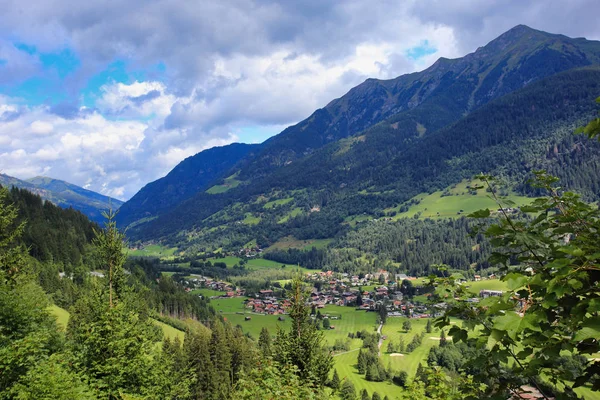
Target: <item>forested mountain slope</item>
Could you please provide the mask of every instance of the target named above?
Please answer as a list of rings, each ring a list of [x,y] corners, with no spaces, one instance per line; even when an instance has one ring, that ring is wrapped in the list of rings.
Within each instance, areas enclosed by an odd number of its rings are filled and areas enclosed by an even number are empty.
[[[120,224],[127,225],[139,219],[150,218],[191,197],[200,191],[207,189],[209,184],[221,177],[241,159],[249,154],[259,149],[261,145],[236,143],[225,146],[212,148],[201,152],[182,161],[171,171],[166,176],[146,185],[119,209],[118,220]]]
[[[102,212],[110,208],[115,209],[119,208],[123,203],[122,201],[88,190],[67,182],[46,177],[36,177],[26,180],[22,180],[6,175],[0,174],[0,184],[9,188],[13,186],[27,190],[40,195],[43,199],[48,200],[57,205],[64,208],[72,207],[80,211],[94,221],[99,222],[103,221]]]
[[[250,159],[240,173],[241,179],[269,173],[274,166],[282,166],[327,144],[360,132],[377,123],[395,115],[399,124],[397,137],[401,139],[413,137],[433,132],[492,100],[540,79],[559,72],[600,62],[600,42],[576,39],[535,30],[523,25],[519,25],[503,34],[485,46],[472,53],[457,59],[440,58],[435,64],[423,71],[405,75],[389,80],[369,79],[340,98],[332,101],[325,107],[316,111],[307,119],[265,142],[264,147],[255,159]]]
[[[600,69],[591,67],[569,71],[544,79],[516,92],[498,99],[434,134],[408,141],[391,152],[388,146],[380,146],[381,141],[393,141],[395,132],[393,119],[348,140],[353,142],[348,146],[345,141],[330,144],[309,157],[279,169],[270,175],[220,194],[200,193],[162,217],[131,230],[132,237],[143,239],[162,237],[183,246],[201,242],[203,246],[240,246],[255,238],[263,246],[271,244],[283,236],[290,235],[300,239],[333,237],[348,229],[347,219],[362,215],[385,216],[388,209],[397,208],[417,194],[442,189],[483,171],[501,175],[522,193],[533,193],[523,182],[532,170],[544,168],[560,177],[565,185],[593,198],[599,194],[598,179],[600,147],[594,142],[572,133],[596,112],[595,98],[600,91]]]
[[[565,36],[545,33],[520,24],[473,53],[454,60],[440,59],[428,69],[389,80],[369,79],[298,124],[290,127],[252,150],[224,147],[203,152],[182,162],[166,177],[148,185],[122,207],[118,223],[125,225],[169,211],[178,204],[210,186],[209,181],[235,175],[235,184],[254,185],[258,177],[272,176],[278,168],[299,162],[330,143],[340,142],[339,153],[344,153],[356,143],[367,141],[370,145],[358,146],[365,154],[352,156],[371,158],[370,152],[375,148],[378,159],[383,151],[386,158],[394,154],[411,142],[430,135],[456,121],[490,101],[545,77],[573,68],[600,63],[600,42],[569,38]],[[364,136],[348,137],[364,131],[386,120],[380,128],[368,130],[368,140]],[[215,169],[196,176],[196,170],[202,170],[210,164]]]

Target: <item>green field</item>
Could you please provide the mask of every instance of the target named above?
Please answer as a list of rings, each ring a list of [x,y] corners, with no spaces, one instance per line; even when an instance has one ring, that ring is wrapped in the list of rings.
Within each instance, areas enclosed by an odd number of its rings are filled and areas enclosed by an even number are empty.
[[[225,179],[223,184],[213,186],[207,190],[206,189],[206,193],[211,194],[218,194],[226,192],[229,190],[238,186],[242,183],[238,180],[236,178],[238,174],[237,173],[233,175],[232,175]]]
[[[319,248],[323,248],[330,244],[333,239],[311,239],[301,240],[297,239],[292,236],[287,236],[280,239],[276,242],[266,249],[266,251],[279,250],[286,250],[291,248],[298,249],[310,250],[313,246]]]
[[[49,307],[49,312],[56,317],[58,325],[62,330],[66,330],[68,323],[70,315],[69,312],[55,305],[53,305]]]
[[[270,260],[265,259],[261,258],[253,258],[247,260],[246,268],[254,270],[267,269],[280,269],[284,264]],[[310,270],[306,268],[295,266],[297,265],[286,265],[286,270],[298,271],[302,273],[313,272],[317,270]]]
[[[190,291],[191,294],[196,295],[201,295],[205,297],[219,296],[224,294],[224,292],[206,288],[201,288],[203,289],[195,289]]]
[[[294,200],[294,198],[293,197],[289,197],[287,198],[270,201],[264,204],[263,207],[263,208],[267,209],[271,209],[275,207],[276,206],[284,205]]]
[[[148,245],[141,249],[135,250],[128,250],[128,255],[138,257],[151,257],[166,258],[173,257],[175,252],[179,249],[175,248],[168,248],[164,246],[157,244],[152,245]]]
[[[152,320],[153,323],[161,328],[165,339],[168,338],[172,341],[176,338],[179,338],[180,343],[183,343],[185,335],[185,333],[169,325],[157,320],[153,319]]]
[[[207,260],[214,264],[216,262],[223,262],[228,266],[226,267],[231,268],[235,265],[239,263],[242,259],[238,257],[232,256],[227,256],[223,258],[211,258]]]
[[[499,290],[504,291],[508,290],[507,283],[498,279],[488,279],[486,280],[476,281],[478,282],[472,281],[466,282],[464,285],[469,288],[467,290],[475,295],[479,295],[480,290]]]
[[[398,212],[393,218],[396,220],[400,218],[411,217],[420,212],[421,218],[442,218],[463,216],[481,209],[489,208],[490,210],[494,210],[498,208],[497,204],[485,190],[478,190],[476,195],[469,194],[468,185],[476,185],[480,183],[464,181],[446,190],[452,195],[442,197],[443,191],[437,191],[431,194],[421,194],[414,197],[420,201],[420,203],[409,207],[408,211],[399,213],[399,207],[392,208],[384,210],[387,212],[394,211]],[[529,203],[533,199],[526,197],[512,194],[504,197],[502,199],[512,201],[518,206]]]
[[[299,215],[303,212],[302,208],[298,207],[295,207],[286,214],[280,219],[278,221],[279,225],[280,224],[287,222],[290,218],[293,218]]]
[[[376,332],[377,325],[376,324],[377,314],[373,312],[369,312],[358,310],[352,307],[345,307],[332,305],[328,305],[319,311],[323,314],[328,314],[332,316],[342,317],[336,320],[331,319],[331,325],[335,326],[335,329],[326,331],[325,336],[328,343],[332,345],[336,339],[346,340],[348,337],[348,333],[355,333],[362,330],[372,333]],[[361,345],[362,341],[354,343],[358,349]]]

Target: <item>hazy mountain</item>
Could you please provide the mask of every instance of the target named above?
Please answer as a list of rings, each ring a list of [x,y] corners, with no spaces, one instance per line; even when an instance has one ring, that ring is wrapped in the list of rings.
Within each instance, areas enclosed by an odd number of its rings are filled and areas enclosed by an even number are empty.
[[[36,177],[26,180],[22,180],[12,177],[6,175],[0,174],[0,184],[9,187],[14,186],[25,189],[39,195],[44,199],[64,208],[71,207],[82,212],[92,220],[99,222],[103,222],[102,211],[111,208],[117,210],[123,203],[122,201],[88,190],[67,182],[47,177]]]

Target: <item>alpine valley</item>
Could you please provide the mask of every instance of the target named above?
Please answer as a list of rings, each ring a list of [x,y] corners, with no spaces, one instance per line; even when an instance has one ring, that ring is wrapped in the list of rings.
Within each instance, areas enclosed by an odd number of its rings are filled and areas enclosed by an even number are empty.
[[[496,400],[537,399],[600,400],[600,100],[600,42],[548,33],[519,25],[460,59],[441,58],[425,70],[387,80],[369,79],[293,126],[259,144],[236,143],[208,149],[183,160],[164,177],[147,184],[125,203],[46,176],[21,180],[0,174],[0,399],[197,400]],[[144,147],[157,119],[125,120],[151,102],[166,115],[175,98],[164,82],[142,83],[100,85],[101,99],[81,91],[81,103],[114,100],[108,113],[82,106],[76,110],[91,117],[90,127],[101,120],[124,125],[109,141],[131,132],[131,152]],[[126,14],[126,23],[114,26],[99,57],[80,61],[87,68],[116,49],[126,52],[132,61],[111,63],[112,78],[123,69],[153,65],[152,53],[116,40],[133,23],[137,42],[152,43],[142,28],[148,24],[162,41],[159,28],[196,9],[209,16],[203,1],[184,7],[174,1],[171,13],[153,18]],[[69,24],[85,26],[86,34],[69,38],[77,44],[105,25],[92,23],[105,4],[70,8]],[[189,43],[236,37],[217,21],[219,35],[202,38],[186,33],[168,45],[176,56],[195,50]],[[74,54],[68,48],[42,62],[74,65],[89,54]],[[136,78],[170,75],[173,68],[161,62]],[[56,20],[49,23],[58,36],[70,34]],[[79,8],[85,9],[85,22],[76,19]],[[199,23],[195,14],[183,31]],[[32,107],[41,115],[53,107]],[[61,81],[71,88],[80,78]],[[19,118],[17,107],[6,119]],[[225,3],[227,12],[240,2]],[[146,8],[162,10],[157,2]],[[10,61],[0,60],[0,71]]]

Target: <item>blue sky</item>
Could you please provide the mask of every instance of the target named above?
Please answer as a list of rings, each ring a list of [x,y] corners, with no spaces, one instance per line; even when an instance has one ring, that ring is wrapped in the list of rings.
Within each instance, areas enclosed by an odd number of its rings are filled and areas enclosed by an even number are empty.
[[[0,172],[21,178],[47,174],[124,200],[132,196],[143,185],[164,175],[182,159],[210,147],[238,141],[259,143],[303,119],[368,78],[387,79],[426,68],[440,57],[456,58],[472,51],[517,24],[576,37],[600,38],[600,28],[596,20],[600,6],[596,0],[578,0],[567,4],[558,0],[506,0],[443,2],[438,0],[369,2],[362,0],[349,0],[344,2],[255,0],[206,2],[114,0],[111,7],[99,0],[76,3],[72,0],[29,0],[26,13],[20,0],[5,0],[0,18]]]

